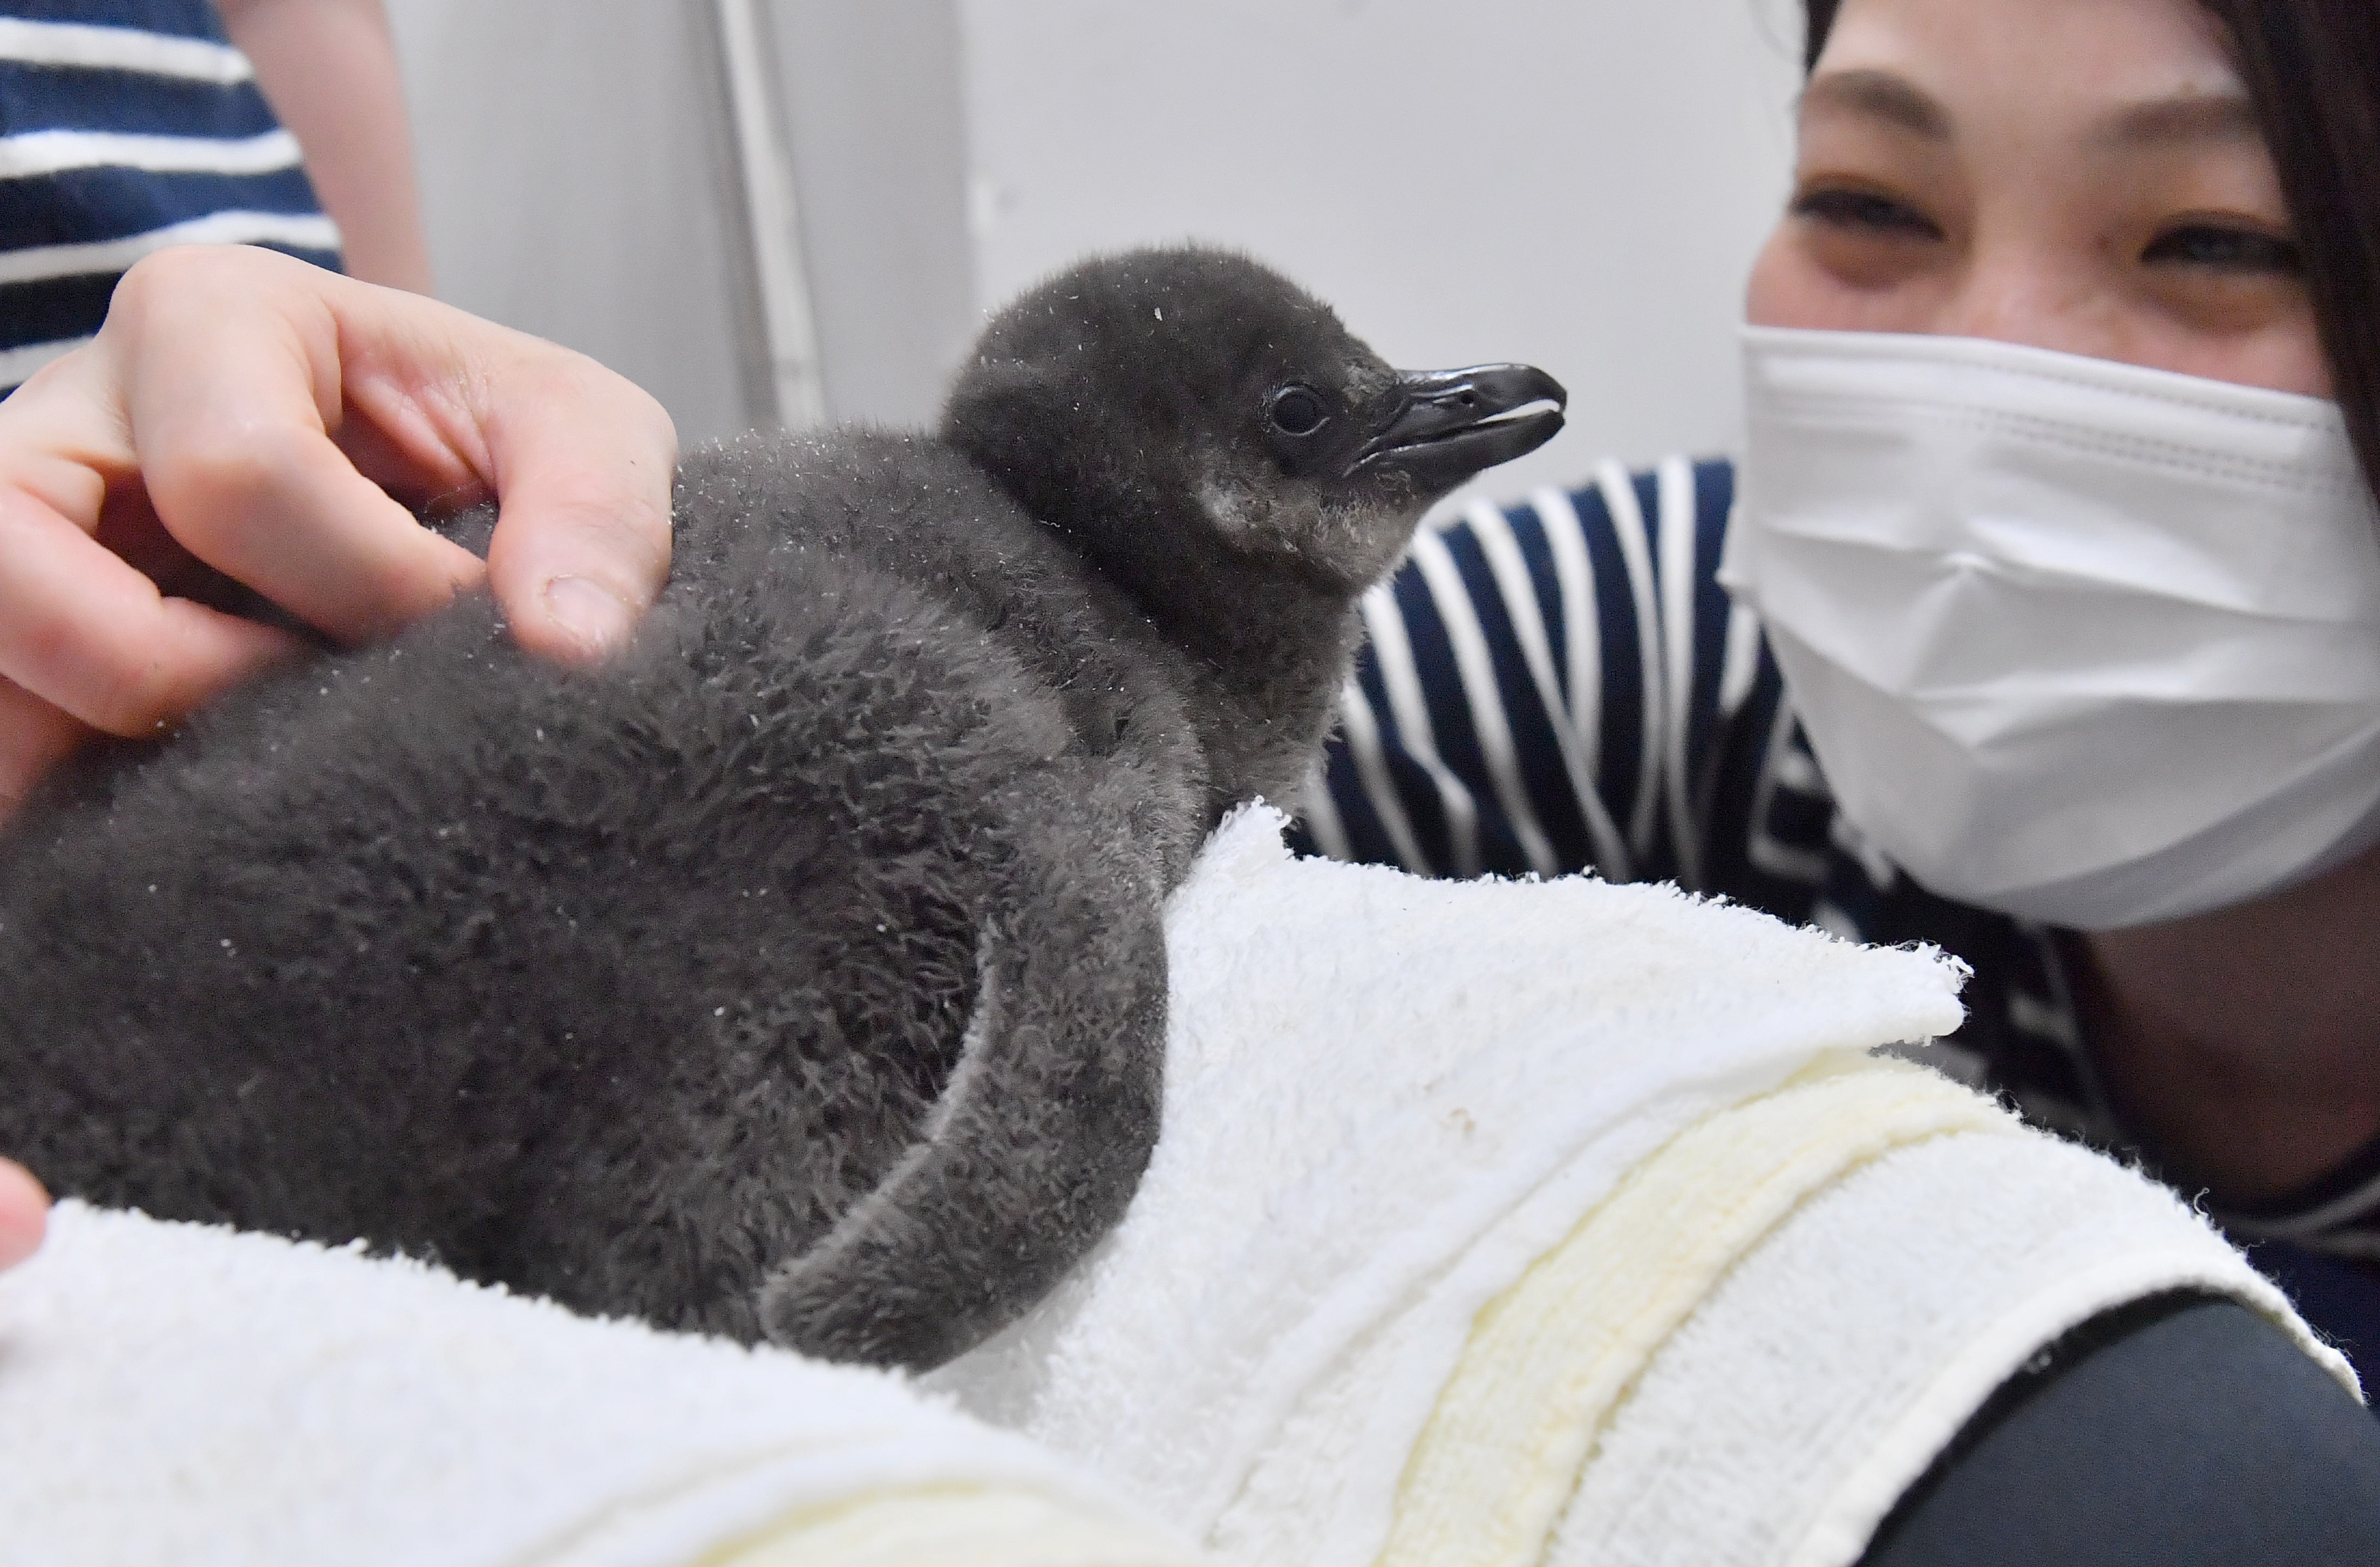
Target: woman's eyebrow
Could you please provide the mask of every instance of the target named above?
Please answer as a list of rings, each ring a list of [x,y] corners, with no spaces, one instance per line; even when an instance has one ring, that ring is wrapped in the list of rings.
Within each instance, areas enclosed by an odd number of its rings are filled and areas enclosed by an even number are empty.
[[[2252,142],[2261,140],[2261,125],[2252,102],[2242,93],[2193,91],[2130,104],[2107,118],[2097,139],[2111,145],[2129,147],[2193,141]]]
[[[1881,68],[1863,67],[1827,72],[1813,79],[1801,97],[1803,110],[1847,112],[1879,120],[1926,140],[1946,141],[1951,139],[1951,119],[1942,104],[1905,78]]]

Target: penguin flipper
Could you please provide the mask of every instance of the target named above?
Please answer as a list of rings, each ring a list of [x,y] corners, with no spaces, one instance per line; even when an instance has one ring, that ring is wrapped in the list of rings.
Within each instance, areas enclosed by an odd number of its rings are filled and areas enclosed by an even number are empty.
[[[1006,895],[982,932],[979,998],[967,1054],[947,1087],[927,1135],[814,1245],[777,1269],[760,1292],[760,1322],[775,1342],[823,1358],[929,1368],[954,1356],[1023,1313],[1122,1218],[1157,1139],[1161,1097],[1168,968],[1154,874],[1122,858],[1116,843],[1078,815],[1068,829],[1049,824],[1021,845]]]

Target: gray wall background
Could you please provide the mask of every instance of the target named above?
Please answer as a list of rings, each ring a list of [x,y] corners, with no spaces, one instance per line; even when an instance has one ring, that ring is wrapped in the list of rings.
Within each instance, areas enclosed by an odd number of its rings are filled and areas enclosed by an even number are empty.
[[[1515,357],[1545,364],[1573,391],[1572,429],[1546,451],[1488,480],[1500,492],[1579,475],[1598,456],[1730,449],[1738,437],[1733,336],[1744,269],[1784,192],[1799,7],[1786,0],[765,0],[785,137],[793,157],[830,404],[836,416],[911,423],[928,418],[983,308],[1088,249],[1192,237],[1245,248],[1314,287],[1392,360],[1419,367]],[[747,261],[706,0],[388,0],[407,76],[440,292],[456,304],[589,351],[656,392],[690,441],[743,429],[763,414]]]

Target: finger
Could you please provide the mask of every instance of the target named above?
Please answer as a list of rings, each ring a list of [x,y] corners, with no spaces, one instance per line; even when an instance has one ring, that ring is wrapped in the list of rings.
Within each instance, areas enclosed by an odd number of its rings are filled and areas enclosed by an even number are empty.
[[[489,498],[488,485],[475,472],[457,472],[461,465],[433,464],[428,474],[415,455],[365,417],[348,417],[342,423],[334,438],[341,452],[359,472],[419,516],[427,509],[441,516]]]
[[[46,1192],[30,1172],[11,1161],[0,1159],[0,1270],[27,1259],[39,1246],[45,1233],[48,1198]]]
[[[359,476],[329,442],[285,427],[207,428],[203,419],[194,431],[171,431],[155,448],[148,471],[152,498],[169,531],[197,558],[260,592],[339,641],[355,644],[386,637],[439,608],[483,577],[484,567],[469,552],[421,527],[410,513]]]
[[[650,395],[589,359],[541,344],[486,386],[481,415],[500,510],[489,560],[491,582],[518,640],[533,652],[577,661],[601,656],[624,642],[667,579],[671,548],[671,494],[676,455],[675,431],[666,413]]]
[[[314,278],[301,293],[259,303],[254,257],[237,262],[202,250],[152,256],[119,284],[100,344],[113,352],[126,414],[151,503],[169,531],[200,560],[249,586],[334,638],[352,642],[384,636],[444,604],[458,589],[480,579],[483,566],[467,552],[429,530],[348,460],[332,436],[343,418],[340,323]],[[326,278],[334,293],[362,286]],[[218,389],[214,395],[190,396],[194,385]]]
[[[0,679],[0,823],[15,814],[42,778],[59,762],[95,736],[93,729],[13,684]]]
[[[493,492],[501,508],[487,570],[517,638],[533,651],[562,658],[593,657],[618,644],[666,580],[669,549],[669,498],[676,451],[674,427],[651,396],[585,357],[414,296],[322,278],[311,288],[333,334],[325,339],[316,320],[298,320],[287,352],[305,358],[314,376],[312,397],[326,428],[335,418],[337,443],[380,484],[417,499]],[[277,422],[291,424],[297,408],[285,403]]]
[[[596,656],[618,645],[656,595],[668,574],[670,494],[676,453],[674,428],[658,402],[628,382],[581,355],[412,296],[345,284],[322,295],[337,321],[345,416],[339,443],[381,483],[422,501],[495,494],[501,506],[487,571],[517,640],[535,652],[568,660]]]
[[[126,737],[150,733],[264,666],[298,650],[296,641],[282,632],[160,593],[156,584],[80,530],[77,525],[22,493],[0,492],[0,677],[92,728]]]

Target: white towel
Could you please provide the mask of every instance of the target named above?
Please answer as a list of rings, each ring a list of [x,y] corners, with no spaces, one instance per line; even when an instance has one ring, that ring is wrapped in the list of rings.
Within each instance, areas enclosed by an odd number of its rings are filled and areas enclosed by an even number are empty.
[[[1943,1077],[1865,1052],[1952,1030],[1962,971],[1935,952],[1861,949],[1745,911],[1640,885],[1423,881],[1382,869],[1289,861],[1265,815],[1227,825],[1169,914],[1174,994],[1163,1135],[1124,1224],[1026,1321],[935,1377],[972,1407],[1099,1466],[1229,1561],[1341,1567],[1639,1561],[1614,1542],[1662,1538],[1661,1559],[1843,1567],[1880,1512],[1998,1381],[2071,1321],[2170,1281],[2228,1290],[2292,1324],[2285,1305],[2180,1205],[2111,1163],[2053,1146]],[[1996,1178],[2022,1191],[2006,1223],[1994,1186],[1952,1193],[1923,1179],[1935,1148],[1987,1145]],[[1846,1255],[1844,1280],[1867,1285],[1861,1310],[1835,1310],[1823,1284]],[[1712,1397],[1756,1372],[1777,1379],[1760,1397]],[[1748,1286],[1757,1258],[1778,1282]]]
[[[0,1278],[0,1561],[16,1567],[1183,1567],[1191,1555],[1077,1469],[927,1400],[895,1377],[605,1322],[471,1286],[421,1266],[66,1204],[34,1260]]]
[[[1451,884],[1286,856],[1269,813],[1228,824],[1168,916],[1175,978],[1164,1137],[1126,1222],[1029,1318],[940,1379],[1045,1447],[988,1432],[892,1378],[580,1318],[405,1263],[63,1206],[42,1255],[0,1281],[0,1561],[52,1567],[430,1561],[473,1567],[1082,1567],[1184,1563],[1193,1539],[1232,1561],[1322,1567],[1664,1561],[1844,1567],[1888,1502],[2008,1370],[2097,1307],[2178,1282],[2230,1292],[2297,1329],[2284,1304],[2180,1205],[2111,1163],[2041,1140],[1943,1079],[1863,1052],[1954,1026],[1958,967],[1932,953],[1868,951],[1659,889],[1569,882]]]

